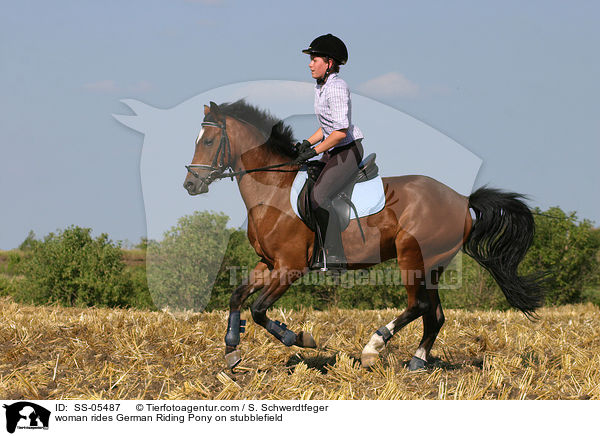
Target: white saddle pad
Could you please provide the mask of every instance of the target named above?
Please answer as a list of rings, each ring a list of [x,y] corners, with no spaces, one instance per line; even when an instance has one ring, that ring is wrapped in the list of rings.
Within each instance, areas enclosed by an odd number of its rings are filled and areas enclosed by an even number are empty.
[[[385,205],[385,196],[381,176],[368,181],[356,184],[353,191],[351,199],[355,206],[359,217],[363,217],[377,213],[383,209]],[[301,190],[308,177],[307,171],[299,171],[292,185],[290,193],[290,203],[296,215],[300,217],[297,207],[297,200]],[[356,218],[352,210],[351,215],[352,220]]]

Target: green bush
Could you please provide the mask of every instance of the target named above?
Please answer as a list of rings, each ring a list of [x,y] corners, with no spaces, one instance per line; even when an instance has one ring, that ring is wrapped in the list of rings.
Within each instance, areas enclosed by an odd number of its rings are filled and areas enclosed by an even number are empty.
[[[148,241],[147,258],[147,273],[150,292],[155,305],[160,308],[167,307],[182,310],[203,310],[209,302],[214,281],[222,263],[232,230],[225,227],[229,218],[225,215],[206,212],[197,212],[179,219],[177,225],[165,233],[163,240],[159,242]]]
[[[132,267],[126,268],[124,272],[127,276],[128,281],[130,281],[133,289],[129,299],[129,306],[141,309],[152,310],[156,310],[156,306],[149,291],[146,270],[146,266],[136,266]]]
[[[597,285],[600,270],[599,266],[598,255],[600,248],[600,239],[598,230],[594,229],[590,221],[586,220],[578,222],[575,213],[567,214],[557,207],[552,207],[541,215],[539,209],[535,209],[536,233],[533,244],[523,264],[523,272],[531,273],[537,271],[544,271],[548,273],[548,292],[546,296],[546,304],[557,305],[582,302],[584,298],[583,290],[587,287]]]
[[[27,253],[15,250],[8,252],[6,263],[1,271],[6,274],[12,276],[20,275],[22,272],[23,263],[23,259],[27,257]]]
[[[6,276],[2,274],[0,274],[0,297],[8,296],[12,293],[11,290],[11,280]]]
[[[124,272],[125,266],[121,259],[121,248],[109,240],[107,235],[103,234],[94,240],[91,235],[91,229],[73,226],[56,234],[52,233],[36,244],[35,249],[21,260],[20,270],[26,278],[17,282],[14,296],[19,301],[36,304],[57,303],[67,306],[130,306],[134,288],[128,273]]]
[[[24,251],[30,251],[35,249],[36,248],[40,241],[36,240],[36,236],[32,229],[26,238],[19,246],[19,250]]]

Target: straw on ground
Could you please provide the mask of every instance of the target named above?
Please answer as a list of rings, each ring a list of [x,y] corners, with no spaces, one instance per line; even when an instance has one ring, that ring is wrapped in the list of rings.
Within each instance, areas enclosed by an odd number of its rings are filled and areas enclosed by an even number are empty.
[[[379,363],[369,371],[360,366],[360,352],[372,332],[398,314],[396,309],[366,311],[333,309],[329,311],[295,310],[278,311],[272,316],[285,319],[290,329],[311,331],[320,347],[316,350],[286,348],[253,323],[249,312],[241,315],[250,321],[240,346],[244,359],[234,373],[227,371],[223,357],[223,340],[227,323],[227,313],[223,311],[207,313],[174,313],[88,308],[36,307],[17,304],[6,298],[0,300],[0,397],[7,399],[406,399],[600,399],[600,309],[590,304],[541,309],[540,321],[533,323],[517,312],[447,310],[445,325],[433,350],[437,360],[423,372],[410,372],[404,367],[420,341],[422,330],[419,322],[412,323],[391,340]]]

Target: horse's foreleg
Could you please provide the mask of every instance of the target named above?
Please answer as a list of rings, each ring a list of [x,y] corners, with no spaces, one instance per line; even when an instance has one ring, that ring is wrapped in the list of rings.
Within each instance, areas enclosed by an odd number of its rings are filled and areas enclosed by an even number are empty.
[[[428,291],[429,303],[429,309],[423,316],[423,336],[419,346],[409,364],[409,370],[416,370],[424,368],[429,356],[430,351],[445,320],[437,289]]]
[[[408,304],[406,309],[394,320],[388,324],[379,328],[372,336],[362,352],[361,359],[361,363],[363,367],[368,368],[372,366],[377,362],[379,355],[384,349],[387,343],[393,336],[396,333],[408,324],[424,314],[429,309],[429,303],[426,297],[425,288],[418,283],[413,285],[406,285],[408,296]]]
[[[241,359],[241,355],[237,347],[240,341],[240,333],[244,331],[243,321],[239,318],[242,305],[248,297],[263,287],[268,280],[269,271],[267,265],[261,262],[253,270],[247,284],[243,284],[234,290],[230,299],[230,312],[228,322],[227,332],[225,338],[225,356],[228,367],[232,369],[240,363]]]
[[[282,296],[295,280],[302,275],[285,270],[278,270],[273,272],[269,285],[265,287],[254,303],[251,310],[254,321],[263,327],[277,339],[288,347],[294,345],[302,347],[313,348],[317,346],[311,334],[307,332],[301,332],[297,335],[292,331],[287,328],[287,325],[276,320],[269,319],[266,314],[268,309]]]

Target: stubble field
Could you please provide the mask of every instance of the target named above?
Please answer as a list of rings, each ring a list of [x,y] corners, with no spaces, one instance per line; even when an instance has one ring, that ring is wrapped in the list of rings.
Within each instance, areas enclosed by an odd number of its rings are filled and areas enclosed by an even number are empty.
[[[103,309],[74,309],[26,306],[0,298],[0,398],[11,399],[327,399],[600,399],[600,309],[590,304],[539,310],[540,321],[532,322],[517,312],[447,310],[446,321],[432,352],[436,359],[425,371],[410,372],[404,367],[419,343],[422,331],[421,321],[412,323],[393,338],[376,366],[368,371],[360,366],[360,352],[374,330],[396,317],[400,310],[367,311],[334,309],[327,311],[270,311],[269,316],[287,323],[293,331],[306,330],[312,332],[320,348],[315,350],[284,347],[252,322],[249,312],[241,314],[248,322],[240,347],[244,359],[234,373],[226,369],[223,354],[227,312],[177,313]]]

